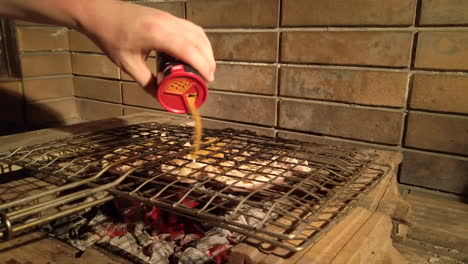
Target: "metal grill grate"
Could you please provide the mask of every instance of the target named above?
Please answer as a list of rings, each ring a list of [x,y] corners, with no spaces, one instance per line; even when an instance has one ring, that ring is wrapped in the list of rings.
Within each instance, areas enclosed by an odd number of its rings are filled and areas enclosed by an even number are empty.
[[[34,171],[34,177],[58,186],[53,190],[1,205],[2,225],[0,236],[7,236],[22,230],[112,199],[115,196],[124,196],[157,206],[194,219],[207,222],[293,251],[300,251],[314,241],[341,217],[356,203],[360,195],[377,183],[388,170],[388,166],[374,163],[375,156],[352,150],[260,136],[245,131],[223,130],[205,130],[202,148],[196,163],[193,163],[189,141],[192,135],[192,127],[162,125],[155,123],[147,123],[86,134],[38,145],[24,147],[0,155],[0,162]],[[30,205],[31,201],[52,194],[56,196],[54,200]],[[82,201],[86,197],[99,194],[98,198]],[[26,217],[35,217],[27,223],[23,222]],[[56,209],[51,213],[45,214],[51,208]]]

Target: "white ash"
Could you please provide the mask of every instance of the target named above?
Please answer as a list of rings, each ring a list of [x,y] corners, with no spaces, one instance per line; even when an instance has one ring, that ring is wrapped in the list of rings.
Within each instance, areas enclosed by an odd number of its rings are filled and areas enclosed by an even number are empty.
[[[141,245],[139,245],[137,241],[133,235],[129,233],[127,233],[122,236],[115,237],[110,240],[109,243],[110,244],[121,249],[142,260],[148,262],[150,259],[150,257],[144,254],[142,249],[143,249]]]
[[[198,249],[202,252],[208,252],[213,246],[214,245],[220,245],[229,246],[230,242],[227,238],[231,236],[232,236],[231,232],[225,229],[219,228],[213,228],[213,229],[209,231],[204,235],[206,236],[202,238],[197,242],[196,247]]]
[[[101,240],[101,237],[100,236],[96,234],[88,233],[86,239],[73,239],[69,240],[70,244],[76,248],[77,248],[82,251],[83,251],[89,247],[97,243]]]
[[[254,208],[249,205],[242,205],[238,212],[246,212],[235,217],[232,211],[230,214],[231,220],[237,223],[250,226],[257,228],[261,228],[264,220],[267,215],[269,207],[273,206],[269,203],[265,203],[264,209],[258,208]],[[270,220],[275,220],[279,215],[273,212],[270,212],[270,215],[265,219]]]
[[[178,264],[205,264],[210,262],[210,258],[205,254],[203,252],[196,248],[189,247],[180,255]]]

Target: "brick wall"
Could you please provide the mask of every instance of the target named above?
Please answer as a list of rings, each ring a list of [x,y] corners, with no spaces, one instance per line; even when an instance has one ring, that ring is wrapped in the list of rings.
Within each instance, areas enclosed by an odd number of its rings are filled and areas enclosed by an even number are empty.
[[[200,0],[172,1],[133,1],[138,3],[161,9],[199,24],[205,28],[212,43],[217,63],[216,81],[210,85],[209,99],[202,109],[206,127],[233,127],[252,130],[262,134],[349,146],[364,146],[404,151],[405,156],[399,177],[402,183],[457,193],[468,193],[468,1],[462,0]],[[146,111],[165,114],[154,98],[144,93],[132,80],[109,61],[93,43],[79,33],[70,30],[69,39],[71,67],[77,108],[82,118],[91,120]],[[39,60],[43,63],[53,63],[67,59],[68,53],[44,54],[39,50],[22,61]],[[41,67],[32,71],[32,76],[50,74]],[[153,55],[147,62],[155,70],[155,59]],[[53,45],[63,49],[63,43],[57,41]],[[55,71],[69,68],[58,67]]]
[[[64,28],[37,24],[21,21],[16,21],[16,30],[22,77],[18,80],[0,82],[0,98],[1,106],[0,119],[2,123],[1,134],[21,131],[46,126],[53,126],[68,123],[77,122],[78,116],[75,105],[73,79],[69,47],[68,29]]]

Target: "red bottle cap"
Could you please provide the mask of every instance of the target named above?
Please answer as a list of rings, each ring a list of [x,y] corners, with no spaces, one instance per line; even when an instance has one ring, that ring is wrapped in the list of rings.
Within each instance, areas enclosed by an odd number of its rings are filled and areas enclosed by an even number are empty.
[[[170,73],[161,82],[157,91],[157,98],[162,106],[167,110],[173,113],[184,114],[189,112],[187,98],[188,95],[196,95],[195,105],[198,109],[207,100],[208,90],[206,83],[201,77],[194,73],[185,71],[184,65],[175,65],[170,69]]]

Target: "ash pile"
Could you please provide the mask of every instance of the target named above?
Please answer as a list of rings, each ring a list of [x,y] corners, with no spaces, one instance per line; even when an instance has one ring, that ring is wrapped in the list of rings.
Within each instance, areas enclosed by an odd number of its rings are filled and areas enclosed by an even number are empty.
[[[245,236],[217,227],[213,227],[205,223],[181,216],[171,212],[162,210],[154,206],[123,198],[118,198],[100,206],[91,208],[79,215],[75,215],[70,219],[53,222],[47,227],[50,235],[65,241],[82,251],[96,244],[114,251],[124,252],[126,256],[143,263],[160,264],[226,263],[229,249],[240,242]],[[242,217],[239,221],[244,222],[250,220],[250,224],[255,224],[255,220]],[[195,207],[197,202],[186,203]]]

